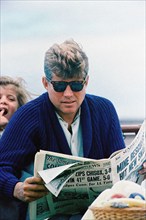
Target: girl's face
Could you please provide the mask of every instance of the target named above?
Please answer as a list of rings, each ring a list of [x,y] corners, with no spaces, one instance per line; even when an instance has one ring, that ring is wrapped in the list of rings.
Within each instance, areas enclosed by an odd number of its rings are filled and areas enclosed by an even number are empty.
[[[4,126],[5,128],[6,124],[7,124],[14,113],[18,108],[19,106],[17,97],[16,90],[14,85],[8,85],[6,86],[0,86],[0,126]]]

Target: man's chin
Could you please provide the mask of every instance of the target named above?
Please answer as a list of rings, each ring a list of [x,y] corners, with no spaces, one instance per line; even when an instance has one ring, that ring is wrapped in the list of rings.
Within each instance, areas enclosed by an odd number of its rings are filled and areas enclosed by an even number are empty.
[[[72,114],[76,114],[77,110],[72,108],[66,108],[62,110],[62,113],[68,115]]]

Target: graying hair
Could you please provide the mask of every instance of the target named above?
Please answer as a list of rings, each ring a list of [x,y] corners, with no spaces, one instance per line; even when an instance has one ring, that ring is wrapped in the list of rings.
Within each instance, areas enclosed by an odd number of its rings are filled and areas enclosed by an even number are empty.
[[[55,44],[47,50],[45,54],[44,65],[44,71],[47,79],[51,80],[53,75],[54,74],[59,77],[64,79],[73,78],[81,78],[81,77],[85,78],[88,74],[89,66],[88,62],[88,58],[85,53],[79,45],[73,40],[66,40],[66,41],[59,45],[60,44]]]

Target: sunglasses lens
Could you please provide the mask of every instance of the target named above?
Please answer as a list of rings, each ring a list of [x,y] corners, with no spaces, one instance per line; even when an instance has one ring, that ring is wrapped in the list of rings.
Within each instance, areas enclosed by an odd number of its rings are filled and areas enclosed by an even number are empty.
[[[65,90],[67,86],[65,82],[53,82],[53,87],[56,92],[61,92],[65,91]]]
[[[67,85],[69,85],[72,91],[77,92],[82,90],[84,85],[83,82],[77,81],[70,82],[56,81],[52,81],[51,84],[52,82],[53,87],[56,92],[64,92],[66,89]]]
[[[77,92],[77,91],[81,91],[83,88],[83,83],[81,82],[72,82],[70,86],[71,86],[72,91]]]

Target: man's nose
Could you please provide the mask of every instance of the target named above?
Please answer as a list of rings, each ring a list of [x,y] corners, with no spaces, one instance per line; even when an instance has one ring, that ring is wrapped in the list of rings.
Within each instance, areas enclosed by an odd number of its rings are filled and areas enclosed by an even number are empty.
[[[73,92],[70,86],[71,85],[67,85],[67,86],[64,92],[64,96],[72,96],[73,94]]]

